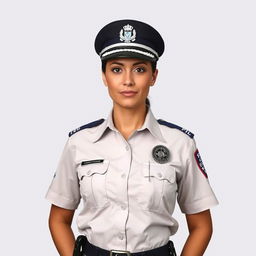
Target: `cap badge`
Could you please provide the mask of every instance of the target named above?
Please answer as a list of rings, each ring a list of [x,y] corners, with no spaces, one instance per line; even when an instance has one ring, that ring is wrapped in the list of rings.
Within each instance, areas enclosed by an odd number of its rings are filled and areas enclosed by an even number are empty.
[[[120,41],[127,43],[129,43],[135,41],[136,37],[136,30],[130,25],[128,24],[124,26],[120,31]]]
[[[161,164],[163,164],[169,161],[170,155],[169,149],[166,147],[162,145],[158,145],[154,147],[152,151],[152,155],[155,161]]]

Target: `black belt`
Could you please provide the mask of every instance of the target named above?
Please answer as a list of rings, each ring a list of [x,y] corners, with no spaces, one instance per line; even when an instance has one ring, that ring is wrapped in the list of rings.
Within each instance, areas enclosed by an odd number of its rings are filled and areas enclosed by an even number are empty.
[[[113,250],[109,251],[96,246],[90,243],[89,242],[84,235],[79,235],[76,240],[75,245],[73,256],[177,256],[175,250],[174,245],[172,241],[169,241],[166,245],[150,250],[141,252],[131,253],[129,251]]]

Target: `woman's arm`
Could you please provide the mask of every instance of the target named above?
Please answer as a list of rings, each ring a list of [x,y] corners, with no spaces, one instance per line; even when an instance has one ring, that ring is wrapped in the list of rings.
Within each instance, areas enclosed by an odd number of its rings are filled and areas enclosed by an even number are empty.
[[[189,231],[189,235],[187,240],[184,246],[182,251],[181,256],[202,256],[211,238],[212,232],[212,222],[211,217],[210,210],[207,210],[202,212],[194,214],[186,214],[186,218]]]
[[[62,208],[59,207],[52,204],[49,217],[49,227],[51,234],[53,240],[57,250],[58,250],[60,256],[72,256],[75,242],[75,238],[73,232],[71,228],[72,221],[75,210],[70,210]]]

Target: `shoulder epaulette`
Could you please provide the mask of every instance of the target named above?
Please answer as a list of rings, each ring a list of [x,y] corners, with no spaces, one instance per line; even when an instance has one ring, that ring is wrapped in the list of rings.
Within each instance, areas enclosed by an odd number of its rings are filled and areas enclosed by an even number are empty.
[[[104,122],[105,119],[102,118],[102,119],[97,120],[84,125],[70,132],[69,133],[69,137],[71,136],[77,132],[87,128],[90,128],[95,127],[99,125]]]
[[[159,124],[164,125],[168,127],[177,129],[181,131],[187,135],[191,138],[195,137],[194,136],[194,134],[188,130],[181,127],[172,123],[165,121],[161,119],[159,119],[157,120]]]

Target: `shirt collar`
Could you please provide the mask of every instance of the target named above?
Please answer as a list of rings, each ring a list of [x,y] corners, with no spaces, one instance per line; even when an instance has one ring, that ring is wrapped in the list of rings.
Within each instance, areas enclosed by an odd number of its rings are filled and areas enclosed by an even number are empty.
[[[148,110],[146,115],[145,120],[141,128],[137,129],[137,131],[141,131],[146,129],[155,137],[161,141],[166,142],[166,140],[164,139],[160,129],[159,124],[153,114],[151,110],[150,106],[148,106]],[[113,108],[112,108],[106,120],[100,125],[98,127],[95,131],[92,141],[95,142],[99,140],[102,136],[106,129],[108,128],[114,131],[118,132],[118,131],[114,125],[113,120],[112,114],[113,112]]]

